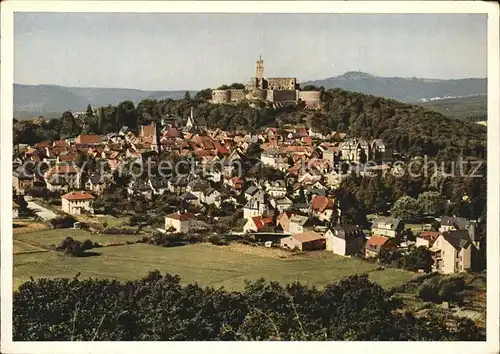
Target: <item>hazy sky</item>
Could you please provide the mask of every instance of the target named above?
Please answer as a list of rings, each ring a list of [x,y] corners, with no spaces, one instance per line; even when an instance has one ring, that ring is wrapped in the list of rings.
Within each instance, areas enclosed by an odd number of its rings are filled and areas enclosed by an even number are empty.
[[[487,15],[448,14],[444,15],[313,14],[207,14],[56,13],[15,13],[14,79],[16,83],[103,87],[117,87],[158,90],[199,89],[237,81],[246,83],[255,73],[255,60],[262,54],[265,64],[265,77],[284,76],[296,77],[300,81],[324,78],[355,70],[383,76],[446,78],[487,77]]]

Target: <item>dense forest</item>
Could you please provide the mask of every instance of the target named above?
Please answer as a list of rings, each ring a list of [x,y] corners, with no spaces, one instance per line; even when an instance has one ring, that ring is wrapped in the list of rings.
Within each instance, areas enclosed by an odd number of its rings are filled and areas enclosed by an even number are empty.
[[[212,104],[207,101],[211,95],[210,89],[199,91],[193,99],[188,92],[182,100],[143,100],[136,106],[130,101],[123,102],[116,106],[100,107],[96,116],[88,106],[87,118],[74,118],[70,112],[65,112],[60,119],[54,119],[47,121],[14,121],[14,143],[24,143],[31,144],[45,140],[53,140],[62,137],[75,136],[81,133],[98,133],[103,134],[113,132],[125,125],[134,130],[139,125],[167,117],[174,118],[180,123],[185,122],[193,106],[195,118],[210,127],[229,130],[240,129],[254,131],[267,126],[275,126],[282,128],[291,125],[303,124],[325,132],[336,131],[348,132],[352,136],[381,138],[391,150],[414,155],[424,155],[449,159],[461,156],[471,156],[481,159],[486,159],[486,127],[466,121],[457,120],[419,106],[402,103],[392,100],[338,89],[322,90],[323,108],[318,111],[305,110],[303,105],[276,108],[267,103],[260,102],[254,106],[245,101],[235,105],[226,105]]]
[[[113,280],[44,279],[32,280],[21,285],[13,297],[13,340],[18,341],[83,340],[106,341],[214,340],[405,340],[453,340],[466,341],[485,340],[485,333],[470,320],[441,317],[434,315],[418,316],[405,310],[400,300],[377,284],[369,281],[366,275],[349,277],[320,289],[303,285],[297,282],[283,286],[278,283],[261,280],[251,283],[241,292],[233,292],[190,284],[182,287],[179,276],[162,275],[157,270],[140,280],[121,283]]]

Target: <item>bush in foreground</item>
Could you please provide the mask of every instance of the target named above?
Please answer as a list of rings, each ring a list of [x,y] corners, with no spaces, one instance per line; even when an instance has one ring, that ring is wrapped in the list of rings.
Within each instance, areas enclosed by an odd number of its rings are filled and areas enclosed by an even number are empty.
[[[231,292],[210,287],[203,288],[195,284],[181,286],[179,276],[163,275],[156,271],[139,280],[123,283],[114,280],[42,279],[25,282],[13,295],[13,337],[15,341],[70,340],[152,340],[383,340],[485,340],[485,334],[470,321],[461,321],[454,326],[437,317],[416,317],[411,313],[401,311],[401,303],[377,284],[370,282],[366,276],[352,276],[320,289],[296,283],[286,285],[262,280],[247,284],[243,292]]]

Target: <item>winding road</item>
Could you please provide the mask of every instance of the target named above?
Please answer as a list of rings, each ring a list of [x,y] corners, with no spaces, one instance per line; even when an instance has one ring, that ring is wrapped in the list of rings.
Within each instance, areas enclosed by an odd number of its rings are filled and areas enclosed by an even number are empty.
[[[27,201],[28,207],[30,209],[39,217],[46,221],[48,221],[57,217],[55,213],[48,209],[32,201]]]

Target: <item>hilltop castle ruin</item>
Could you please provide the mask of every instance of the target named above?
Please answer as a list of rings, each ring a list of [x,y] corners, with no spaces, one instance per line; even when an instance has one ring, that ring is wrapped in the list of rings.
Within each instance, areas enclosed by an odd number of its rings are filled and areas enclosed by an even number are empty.
[[[260,58],[256,62],[256,74],[245,87],[245,89],[212,89],[212,103],[236,103],[243,100],[256,101],[264,101],[271,102],[279,106],[289,104],[295,104],[303,100],[307,108],[316,109],[320,107],[320,91],[301,91],[298,83],[296,77],[280,77],[264,78],[264,61]]]

